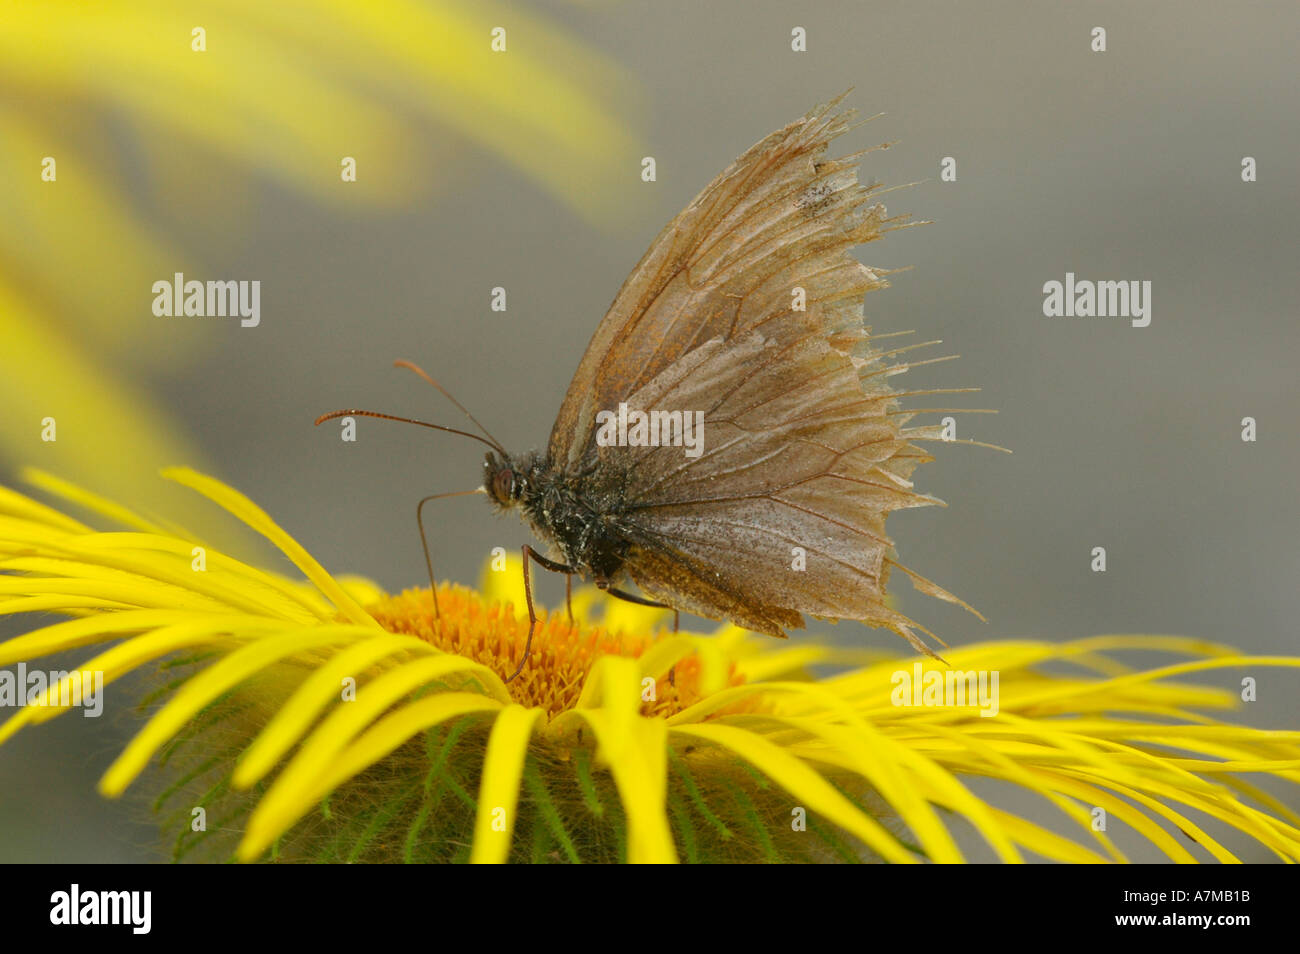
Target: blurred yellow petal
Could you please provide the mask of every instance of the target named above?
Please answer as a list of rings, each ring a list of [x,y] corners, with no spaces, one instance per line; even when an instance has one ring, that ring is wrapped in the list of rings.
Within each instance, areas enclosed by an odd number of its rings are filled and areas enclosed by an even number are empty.
[[[7,410],[0,418],[0,449],[9,455],[40,461],[44,469],[56,469],[84,481],[94,479],[104,492],[118,498],[134,499],[140,486],[154,484],[157,465],[174,456],[197,457],[188,437],[135,386],[126,384],[108,367],[91,360],[26,301],[19,297],[0,271],[0,339],[5,343],[0,373],[0,401]],[[54,419],[56,441],[42,440],[46,419]],[[114,461],[114,467],[104,467],[104,461]]]
[[[409,208],[413,199],[497,159],[590,222],[607,229],[623,221],[644,191],[629,187],[644,151],[626,115],[633,90],[624,70],[526,6],[401,0],[369,5],[337,0],[209,3],[22,1],[5,4],[0,41],[0,83],[10,95],[0,107],[0,217],[9,227],[0,238],[0,399],[11,411],[0,425],[0,455],[39,462],[82,480],[94,476],[111,496],[129,500],[158,465],[203,457],[185,427],[143,390],[140,380],[187,359],[198,337],[160,334],[149,308],[153,281],[212,268],[213,249],[176,248],[165,208],[182,207],[217,236],[235,236],[255,209],[246,181],[260,177],[304,200],[349,212]],[[510,32],[507,52],[493,53],[490,30],[504,23]],[[49,416],[58,422],[60,441],[40,441],[41,422]],[[345,156],[359,164],[355,182],[340,179]],[[57,162],[57,179],[43,179],[45,157]],[[193,30],[205,30],[203,52],[193,49]],[[191,523],[187,501],[167,504]]]

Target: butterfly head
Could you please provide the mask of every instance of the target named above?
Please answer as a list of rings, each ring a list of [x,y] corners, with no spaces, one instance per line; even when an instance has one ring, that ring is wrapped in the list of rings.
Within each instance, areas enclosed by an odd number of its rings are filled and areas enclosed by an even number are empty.
[[[497,506],[508,510],[519,503],[527,484],[527,475],[510,457],[490,452],[486,454],[484,465],[485,471],[484,488],[489,496]]]

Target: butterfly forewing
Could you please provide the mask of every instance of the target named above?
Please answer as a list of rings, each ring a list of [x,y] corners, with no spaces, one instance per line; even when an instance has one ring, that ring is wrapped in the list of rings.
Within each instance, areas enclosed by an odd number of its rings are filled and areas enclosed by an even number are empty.
[[[700,344],[714,337],[727,339],[769,317],[769,299],[782,290],[780,276],[771,271],[791,261],[781,251],[802,242],[804,256],[819,252],[809,237],[821,232],[822,245],[853,245],[877,236],[876,228],[860,229],[862,235],[844,244],[833,233],[850,227],[868,191],[857,185],[851,214],[816,220],[832,189],[857,182],[851,167],[828,162],[823,170],[813,168],[833,137],[847,130],[852,112],[832,113],[837,99],[756,144],[711,183],[662,232],[630,274],[592,338],[564,399],[549,441],[549,458],[559,466],[576,464],[592,447],[595,412],[610,406]],[[826,273],[830,262],[819,256],[807,271],[810,282],[826,285],[830,295],[851,294],[851,286]],[[863,288],[879,285],[864,267],[841,254],[850,270],[869,277]],[[764,289],[755,288],[765,276],[776,280]]]

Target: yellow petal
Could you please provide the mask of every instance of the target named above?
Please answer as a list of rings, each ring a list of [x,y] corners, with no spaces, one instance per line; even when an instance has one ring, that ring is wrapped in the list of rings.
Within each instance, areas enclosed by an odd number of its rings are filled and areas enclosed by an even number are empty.
[[[275,544],[334,604],[353,623],[375,629],[381,628],[302,546],[270,518],[263,510],[242,494],[214,479],[188,468],[169,468],[162,471],[164,476],[199,492],[227,510]]]
[[[343,678],[359,676],[381,659],[402,653],[438,655],[432,647],[406,636],[385,634],[362,641],[339,652],[312,672],[285,702],[243,755],[232,778],[232,784],[238,788],[247,788],[264,776],[286,752],[307,733],[326,706],[338,700]],[[487,677],[491,672],[468,660],[460,660],[457,665],[446,659],[436,667],[439,674],[461,671]],[[485,678],[485,682],[494,688],[493,696],[502,702],[510,700],[504,689],[495,689],[500,680]]]
[[[255,860],[306,811],[321,798],[355,774],[387,755],[417,732],[457,717],[478,712],[491,712],[501,707],[495,700],[477,694],[448,692],[421,699],[379,721],[322,768],[321,774],[305,780],[307,787],[295,794],[299,796],[295,803],[264,798],[253,811],[243,839],[237,849],[237,858],[246,861]]]
[[[99,784],[100,792],[109,797],[118,796],[144,768],[155,751],[184,727],[189,719],[223,693],[276,662],[306,651],[357,640],[367,630],[348,625],[333,625],[288,632],[278,637],[262,639],[227,655],[188,680],[132,740],[105,773]]]
[[[320,779],[341,751],[379,716],[409,694],[447,675],[463,672],[483,676],[487,668],[470,660],[447,654],[439,654],[425,658],[419,658],[375,677],[357,687],[355,701],[341,702],[314,728],[265,794],[259,807],[264,825],[284,829],[305,812],[322,795]],[[480,694],[456,693],[460,696],[477,695],[499,709],[501,702]]]
[[[662,719],[641,717],[638,710],[642,693],[640,667],[635,659],[606,655],[597,661],[576,709],[563,714],[552,723],[553,732],[560,733],[579,718],[590,726],[597,739],[599,756],[609,767],[626,813],[628,826],[628,860],[632,863],[674,863],[677,857],[666,815],[667,791],[667,726]]]
[[[540,709],[528,709],[513,703],[501,711],[493,725],[486,749],[475,824],[471,863],[486,864],[506,862],[510,852],[520,785],[529,742],[535,724],[543,713]]]
[[[856,837],[886,860],[897,863],[917,863],[917,858],[903,847],[891,834],[872,818],[861,811],[837,791],[821,776],[800,760],[788,754],[780,747],[752,733],[730,726],[715,724],[679,725],[672,728],[670,737],[692,739],[712,743],[737,754],[804,804],[808,809],[825,817],[833,824]]]

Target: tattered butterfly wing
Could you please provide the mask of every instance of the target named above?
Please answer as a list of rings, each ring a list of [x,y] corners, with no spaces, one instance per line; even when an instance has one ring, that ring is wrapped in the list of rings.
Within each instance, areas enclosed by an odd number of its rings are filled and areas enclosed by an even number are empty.
[[[762,324],[788,304],[795,271],[802,273],[810,304],[803,318],[811,325],[831,329],[839,315],[814,315],[814,303],[854,296],[884,283],[842,250],[879,236],[885,210],[864,207],[869,190],[857,184],[854,156],[820,163],[831,138],[848,130],[853,112],[832,113],[843,95],[757,143],[707,186],[661,233],[629,275],[592,338],[569,387],[550,436],[548,456],[555,466],[571,470],[593,447],[595,413],[614,405],[676,360],[711,338],[727,339]],[[800,268],[781,251],[795,243],[811,258]],[[835,204],[842,209],[833,221],[821,214]],[[852,328],[851,316],[845,316],[844,328]]]
[[[909,620],[886,605],[883,598],[893,550],[884,523],[889,511],[937,502],[912,490],[907,476],[927,457],[899,434],[892,393],[885,387],[865,389],[858,367],[813,333],[783,344],[753,331],[740,340],[707,342],[626,399],[629,406],[653,410],[704,409],[705,438],[700,457],[687,457],[677,447],[599,448],[609,467],[626,467],[627,481],[623,529],[637,544],[625,564],[629,575],[650,595],[709,617],[724,618],[772,635],[803,624],[799,613],[889,626],[925,651],[909,628]]]
[[[833,102],[766,138],[725,171],[665,230],[628,280],[589,346],[551,436],[550,459],[565,470],[603,468],[625,482],[620,530],[634,543],[624,568],[646,593],[681,608],[776,635],[803,624],[801,613],[887,625],[925,652],[908,619],[887,606],[883,595],[893,555],[884,521],[891,510],[939,502],[912,489],[910,474],[928,456],[911,441],[938,437],[937,428],[911,428],[886,377],[908,368],[874,346],[863,321],[862,295],[886,282],[847,253],[897,224],[856,179],[856,157],[824,160],[830,140],[847,129],[851,113],[832,114]],[[643,412],[703,410],[705,441],[697,458],[671,447],[598,447],[594,415],[622,403]],[[923,591],[957,601],[935,585],[913,576]],[[807,571],[793,569],[795,547],[806,553]]]

